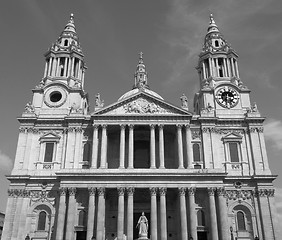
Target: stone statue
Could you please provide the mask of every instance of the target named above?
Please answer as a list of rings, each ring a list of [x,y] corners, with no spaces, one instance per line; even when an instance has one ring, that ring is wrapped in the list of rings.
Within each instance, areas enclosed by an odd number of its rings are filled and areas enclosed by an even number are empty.
[[[149,239],[147,238],[148,230],[148,221],[143,211],[142,214],[139,219],[136,227],[139,227],[139,239]]]
[[[188,99],[183,93],[182,96],[180,98],[182,105],[181,107],[184,108],[188,109]]]
[[[31,102],[28,102],[25,107],[25,111],[23,112],[28,113],[34,113],[34,107]]]
[[[95,107],[100,108],[102,108],[104,105],[104,100],[101,100],[100,93],[98,93],[95,97]]]

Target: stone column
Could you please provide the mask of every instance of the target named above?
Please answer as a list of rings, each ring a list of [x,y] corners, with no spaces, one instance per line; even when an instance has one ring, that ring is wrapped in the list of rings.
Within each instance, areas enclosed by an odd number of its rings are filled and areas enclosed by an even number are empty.
[[[49,60],[48,72],[48,76],[50,76],[53,62],[53,58],[51,56]]]
[[[76,201],[75,196],[76,192],[76,188],[72,187],[70,188],[68,188],[69,196],[68,209],[67,218],[66,235],[66,239],[71,240],[73,240],[74,236],[74,225],[76,209]]]
[[[228,220],[227,211],[227,206],[226,201],[225,192],[224,188],[217,188],[217,190],[219,209],[220,229],[219,229],[221,237],[221,240],[224,240],[229,238],[230,237],[229,234]]]
[[[99,145],[98,136],[99,126],[97,125],[93,125],[93,132],[92,149],[92,157],[91,168],[97,168],[98,151],[98,143]]]
[[[133,227],[134,229],[133,222],[133,201],[134,189],[133,187],[129,187],[128,189],[127,187],[127,193],[128,197],[127,204],[128,204],[127,209],[127,240],[133,240]]]
[[[63,58],[65,59],[64,65],[64,69],[63,76],[66,77],[67,75],[67,66],[68,58],[67,57]]]
[[[65,219],[66,209],[66,196],[67,188],[61,187],[59,190],[60,192],[59,209],[57,222],[56,239],[59,240],[63,240],[64,232]]]
[[[89,194],[88,213],[87,230],[87,240],[92,238],[94,235],[94,228],[95,210],[95,196],[96,188],[92,187],[90,187],[88,188]]]
[[[167,189],[163,187],[161,188],[159,188],[160,196],[160,218],[161,236],[161,240],[167,240],[167,222],[166,205],[166,195]]]
[[[75,146],[74,163],[74,168],[79,168],[79,162],[81,162],[82,161],[81,156],[82,156],[81,152],[82,148],[82,139],[83,135],[82,131],[83,133],[82,127],[78,127],[74,130],[76,131]]]
[[[203,79],[206,79],[207,78],[205,68],[205,64],[203,60],[202,64],[203,72]]]
[[[186,192],[186,188],[182,187],[178,189],[179,193],[180,205],[180,216],[181,234],[181,240],[187,240],[188,238],[187,223],[187,219],[186,202],[186,198],[185,194]]]
[[[191,140],[192,140],[191,133],[190,125],[186,125],[185,128],[186,126],[186,143],[187,147],[186,145],[187,162],[187,167],[189,168],[193,168],[192,161],[193,163],[193,152]]]
[[[121,187],[116,189],[118,190],[118,217],[117,230],[117,234],[118,240],[123,240],[124,228],[124,196],[125,188]]]
[[[259,189],[257,193],[259,198],[260,216],[261,214],[263,232],[264,238],[262,239],[267,240],[273,240],[275,239],[274,234],[273,224],[273,220],[270,209],[268,198],[268,196],[271,190],[267,189]]]
[[[121,124],[120,127],[120,152],[119,159],[120,163],[119,164],[119,168],[124,168],[125,154],[125,125]]]
[[[238,78],[240,78],[239,73],[238,64],[237,60],[235,60],[236,72]]]
[[[151,189],[150,187],[151,199],[151,240],[157,240],[157,225],[158,227],[157,220],[157,201],[156,197],[157,193],[157,188],[153,187]]]
[[[72,58],[71,67],[71,72],[70,76],[74,76],[74,69],[75,57]]]
[[[128,168],[133,168],[134,164],[133,163],[134,159],[133,161],[134,153],[134,125],[130,124],[129,127],[129,142],[128,159]]]
[[[219,77],[220,76],[219,73],[218,58],[215,58],[216,70],[216,75],[217,73],[216,77]]]
[[[23,203],[23,196],[24,190],[22,189],[18,189],[17,193],[18,197],[16,203],[15,216],[13,220],[12,237],[12,239],[19,239],[17,238],[18,234],[20,221],[21,212]]]
[[[183,148],[182,133],[182,125],[177,125],[177,132],[178,148],[178,156],[179,164],[178,168],[184,168],[183,163]]]
[[[192,187],[188,189],[189,200],[189,204],[190,220],[190,235],[194,238],[192,239],[197,239],[197,215],[195,209],[195,196],[196,188]]]
[[[210,76],[214,76],[213,72],[213,68],[212,59],[210,58],[208,58],[209,63],[210,75]]]
[[[163,131],[164,125],[160,124],[159,127],[159,150],[160,164],[159,168],[165,168],[164,150],[164,133]]]
[[[56,65],[57,60],[58,59],[54,57],[52,63],[52,67],[51,76],[54,77],[56,73],[56,67],[57,63]]]
[[[228,72],[228,77],[232,77],[231,68],[230,63],[230,59],[228,58],[226,59]]]
[[[217,217],[216,213],[215,196],[215,192],[216,188],[208,188],[209,201],[210,219],[210,224],[211,236],[211,240],[218,240],[218,234]]]
[[[98,218],[97,225],[96,240],[103,240],[104,238],[104,234],[105,216],[105,188],[101,187],[99,188],[98,189],[98,207],[97,220]]]
[[[234,59],[232,58],[230,58],[232,71],[232,76],[236,76],[235,71],[234,63]]]
[[[57,60],[56,75],[54,76],[59,76],[60,66],[60,57],[58,57]]]
[[[155,125],[151,124],[150,127],[150,159],[151,165],[150,163],[150,168],[156,168],[155,151]]]
[[[12,234],[12,230],[13,224],[14,219],[17,196],[17,190],[13,189],[9,189],[8,192],[8,197],[6,211],[5,218],[2,235],[2,239],[11,239]]]
[[[228,77],[227,69],[226,58],[223,58],[224,70],[224,77]]]
[[[100,168],[106,168],[107,154],[107,125],[102,125],[102,135],[101,152],[101,161]]]

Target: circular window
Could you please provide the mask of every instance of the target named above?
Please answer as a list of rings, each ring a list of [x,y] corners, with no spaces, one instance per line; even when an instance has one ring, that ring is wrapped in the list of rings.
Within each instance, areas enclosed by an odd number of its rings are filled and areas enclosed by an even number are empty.
[[[65,90],[63,88],[56,86],[54,86],[48,89],[47,90],[44,95],[44,101],[47,106],[52,107],[58,107],[62,106],[65,102],[67,98],[67,94]]]
[[[60,101],[62,97],[62,94],[60,92],[56,91],[50,94],[50,101],[55,103]]]

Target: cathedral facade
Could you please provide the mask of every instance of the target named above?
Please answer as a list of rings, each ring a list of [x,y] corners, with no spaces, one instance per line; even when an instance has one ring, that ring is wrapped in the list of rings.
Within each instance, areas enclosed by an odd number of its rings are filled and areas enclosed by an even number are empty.
[[[194,96],[194,110],[189,111],[187,96],[181,96],[181,106],[175,106],[165,101],[160,95],[149,88],[146,68],[141,52],[134,77],[134,86],[111,105],[105,106],[99,94],[96,95],[94,112],[90,112],[88,96],[84,89],[84,78],[87,67],[75,28],[73,14],[57,41],[52,45],[45,55],[46,62],[43,80],[32,91],[32,102],[27,104],[23,113],[18,119],[20,123],[18,143],[13,171],[8,177],[10,184],[4,228],[2,238],[6,240],[116,240],[148,239],[153,240],[277,240],[275,224],[274,193],[273,180],[277,177],[272,175],[269,168],[263,132],[263,123],[265,119],[260,114],[256,104],[250,103],[250,91],[240,78],[238,66],[238,56],[224,38],[211,15],[202,50],[199,50],[199,59],[197,67],[200,83],[200,89]]]

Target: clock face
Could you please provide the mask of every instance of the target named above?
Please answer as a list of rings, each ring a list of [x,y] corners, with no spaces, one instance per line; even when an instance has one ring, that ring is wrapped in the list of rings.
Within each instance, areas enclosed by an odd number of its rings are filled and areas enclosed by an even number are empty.
[[[221,88],[216,92],[216,99],[220,106],[227,108],[231,108],[237,105],[237,104],[239,100],[239,95],[237,91],[231,87],[227,86],[225,86]]]

